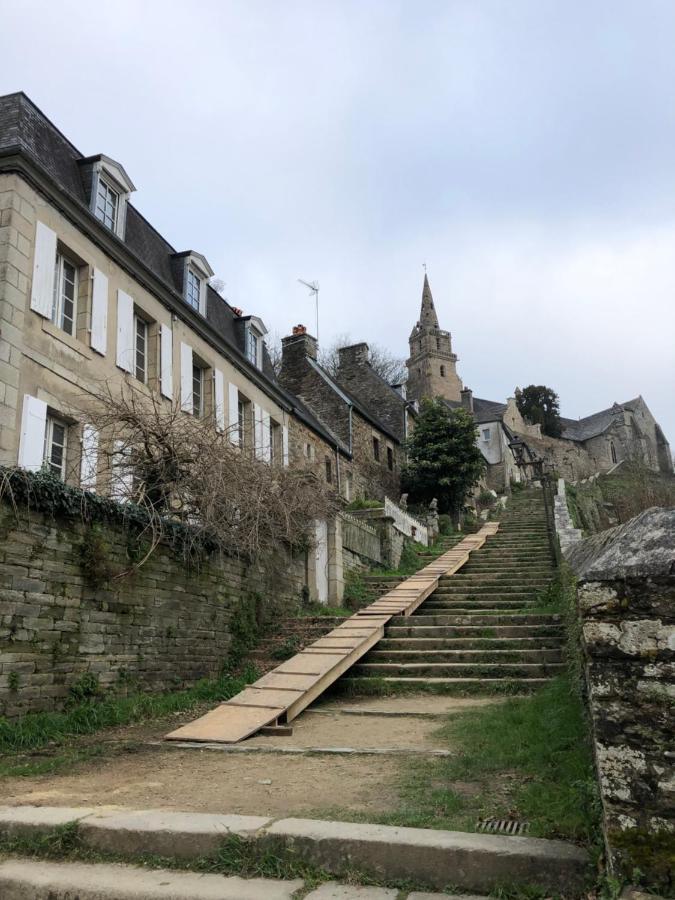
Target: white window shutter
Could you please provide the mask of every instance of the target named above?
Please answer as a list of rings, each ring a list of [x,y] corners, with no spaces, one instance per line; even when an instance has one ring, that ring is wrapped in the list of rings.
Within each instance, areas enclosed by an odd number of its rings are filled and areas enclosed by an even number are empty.
[[[289,430],[287,425],[282,425],[282,458],[283,466],[288,468],[289,464]]]
[[[264,410],[262,412],[262,459],[267,462],[271,462],[272,454],[270,423],[270,414]]]
[[[162,323],[160,326],[160,386],[161,394],[169,399],[173,399],[173,356],[172,329],[168,326]]]
[[[39,471],[42,467],[44,459],[44,447],[47,412],[47,404],[38,398],[25,394],[23,401],[21,430],[18,460],[18,465],[30,471]]]
[[[228,389],[228,422],[229,438],[232,444],[239,445],[239,417],[238,410],[239,394],[237,385],[229,382]]]
[[[108,277],[98,269],[94,268],[93,273],[92,296],[91,326],[90,343],[92,349],[105,356],[107,348],[108,289]]]
[[[134,367],[134,327],[133,298],[121,290],[118,290],[117,299],[117,342],[116,365],[125,371],[132,372]]]
[[[181,362],[180,378],[181,388],[181,409],[189,413],[193,413],[193,384],[192,380],[193,374],[193,359],[192,348],[181,341],[181,354],[180,358]]]
[[[51,318],[54,295],[54,287],[57,241],[56,233],[43,223],[37,221],[34,254],[34,262],[30,305],[32,310],[46,318]]]
[[[224,379],[223,372],[216,368],[214,371],[214,389],[215,411],[215,417],[216,427],[221,433],[225,431],[225,408],[224,385]]]
[[[86,423],[83,427],[82,438],[81,466],[80,481],[81,487],[86,490],[95,490],[97,482],[98,460],[98,447],[99,437],[97,429]]]

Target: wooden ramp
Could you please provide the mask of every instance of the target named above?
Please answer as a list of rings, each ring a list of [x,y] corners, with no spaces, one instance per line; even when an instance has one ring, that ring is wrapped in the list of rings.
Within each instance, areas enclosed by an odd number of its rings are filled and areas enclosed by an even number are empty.
[[[261,678],[234,697],[197,719],[165,736],[167,740],[236,743],[250,736],[265,726],[290,722],[375,645],[384,635],[384,628],[393,616],[410,616],[437,587],[440,577],[455,574],[468,560],[471,552],[482,547],[488,537],[498,532],[498,522],[485,523],[478,533],[469,535],[447,552],[365,608],[360,610],[336,628]]]

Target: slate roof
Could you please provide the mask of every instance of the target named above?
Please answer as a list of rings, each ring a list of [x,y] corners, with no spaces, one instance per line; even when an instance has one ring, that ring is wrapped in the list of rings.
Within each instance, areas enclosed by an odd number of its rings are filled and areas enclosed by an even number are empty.
[[[490,422],[501,421],[506,410],[508,404],[477,398],[473,398],[473,403],[474,407],[473,412],[474,419],[477,424],[482,424]],[[456,401],[444,400],[445,404],[452,409],[462,408],[461,402]]]
[[[623,410],[632,411],[640,403],[640,398],[636,398],[621,404],[615,403],[609,408],[577,420],[561,417],[561,422],[563,426],[562,437],[569,440],[584,441],[603,433],[612,425],[616,418],[622,414]]]
[[[0,97],[0,157],[19,153],[33,162],[66,194],[88,212],[87,189],[80,163],[90,158],[83,155],[22,91]],[[171,262],[176,250],[143,216],[132,204],[128,202],[125,234],[123,242],[125,248],[174,294],[180,296]],[[245,354],[243,329],[238,326],[238,317],[228,302],[207,285],[206,322],[227,346],[238,367],[258,379],[261,372],[250,363]],[[314,416],[296,397],[281,389],[277,382],[268,352],[264,346],[262,375],[274,394],[284,396],[300,418],[312,429],[334,445],[339,442],[329,429]],[[92,215],[92,224],[99,225]]]

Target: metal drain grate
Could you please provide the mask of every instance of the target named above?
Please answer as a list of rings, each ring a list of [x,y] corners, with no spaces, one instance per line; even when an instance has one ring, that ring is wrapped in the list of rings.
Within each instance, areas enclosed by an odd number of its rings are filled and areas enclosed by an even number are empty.
[[[477,821],[477,831],[485,833],[496,833],[512,835],[521,835],[527,832],[529,828],[529,822],[512,819],[506,819],[488,818]]]

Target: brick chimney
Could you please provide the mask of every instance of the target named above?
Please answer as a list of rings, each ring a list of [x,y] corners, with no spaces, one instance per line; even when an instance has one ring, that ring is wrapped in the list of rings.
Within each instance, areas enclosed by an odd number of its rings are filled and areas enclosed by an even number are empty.
[[[474,412],[473,395],[472,391],[469,387],[464,387],[461,391],[461,403],[462,407],[466,409],[472,413]]]
[[[308,368],[307,357],[316,360],[317,356],[317,339],[309,334],[305,326],[300,324],[292,327],[292,334],[282,338],[282,353],[281,370],[279,374],[279,380],[284,387],[295,393],[300,393],[303,379]]]

